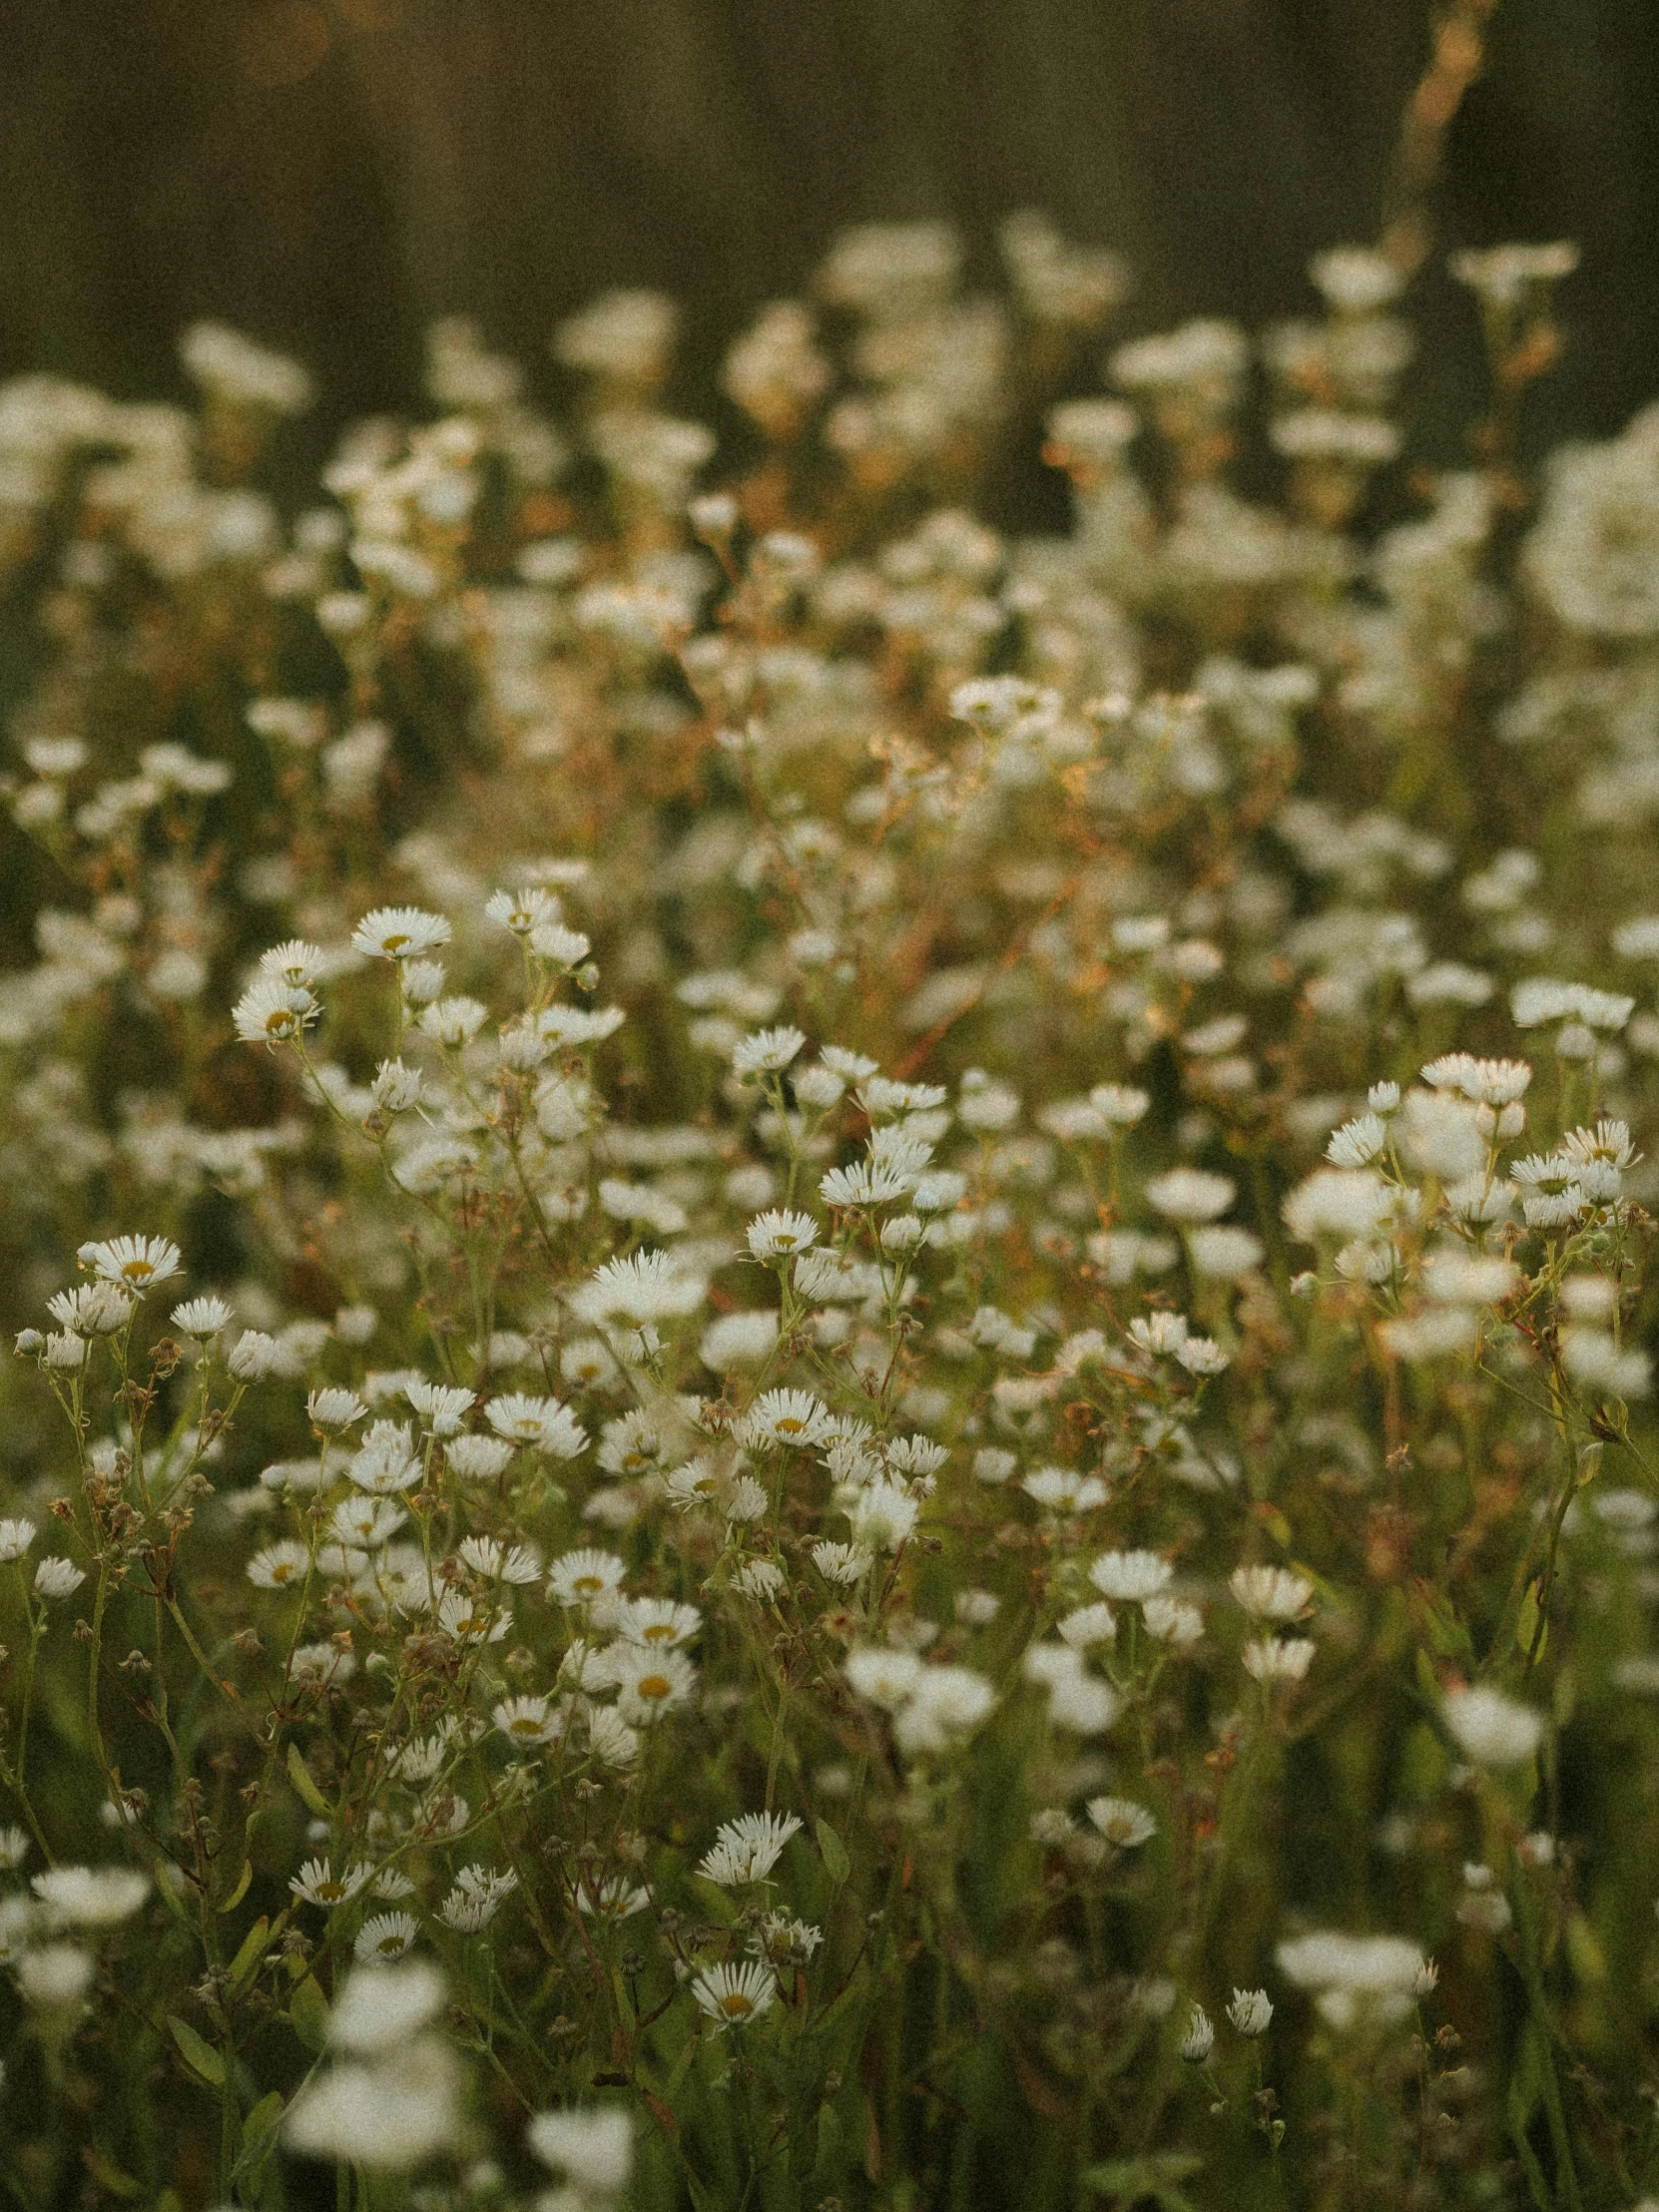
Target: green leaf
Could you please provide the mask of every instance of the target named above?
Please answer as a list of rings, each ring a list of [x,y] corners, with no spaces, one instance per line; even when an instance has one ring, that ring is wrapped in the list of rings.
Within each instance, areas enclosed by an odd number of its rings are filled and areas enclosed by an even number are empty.
[[[274,2089],[256,2104],[244,2124],[243,2145],[235,2163],[234,2178],[255,2184],[276,2145],[277,2131],[285,2108],[282,2093]]]
[[[1151,2197],[1164,2212],[1193,2212],[1192,2204],[1178,2185],[1201,2169],[1205,2161],[1196,2153],[1170,2151],[1110,2162],[1090,2169],[1084,2177],[1088,2185],[1125,2207]]]
[[[832,1827],[820,1819],[816,1825],[817,1838],[827,1870],[833,1885],[837,1888],[846,1882],[851,1872],[851,1863],[843,1844]]]
[[[332,1810],[308,1771],[296,1744],[290,1742],[286,1756],[286,1769],[289,1780],[306,1807],[314,1814],[323,1818],[332,1818]]]
[[[197,2075],[212,2087],[224,2087],[226,2076],[224,2058],[197,2031],[177,2015],[168,2014],[168,2026],[186,2062]]]
[[[684,2170],[687,2186],[696,2212],[722,2212],[722,2206],[712,2190],[687,2165]]]
[[[144,2194],[141,2182],[115,2165],[94,2147],[87,2145],[82,2147],[81,2157],[89,2173],[103,2191],[120,2199],[131,2200]]]
[[[329,2005],[313,1973],[307,1974],[293,1989],[289,2000],[288,2015],[295,2032],[303,2046],[314,2053],[320,2053],[324,2047],[329,2019]]]
[[[261,1916],[247,1933],[230,1966],[228,1986],[232,1996],[240,1996],[256,1976],[270,1933],[269,1917]]]
[[[241,1903],[251,1885],[253,1874],[252,1861],[245,1861],[233,1891],[229,1897],[217,1907],[217,1911],[222,1914],[231,1912]]]
[[[1529,1582],[1517,1612],[1514,1635],[1514,1648],[1523,1654],[1530,1650],[1537,1631],[1539,1616],[1539,1581],[1535,1579]]]

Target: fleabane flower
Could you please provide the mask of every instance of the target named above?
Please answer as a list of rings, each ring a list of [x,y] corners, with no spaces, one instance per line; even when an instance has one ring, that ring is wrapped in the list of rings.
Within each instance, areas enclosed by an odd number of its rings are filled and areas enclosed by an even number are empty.
[[[457,1434],[467,1413],[476,1401],[476,1393],[462,1386],[442,1384],[422,1380],[404,1383],[403,1395],[412,1408],[437,1436],[447,1438]]]
[[[699,1865],[698,1872],[721,1887],[736,1888],[766,1880],[788,1843],[804,1825],[796,1815],[746,1814],[720,1827],[714,1844]]]
[[[1180,2057],[1189,2064],[1201,2065],[1209,2059],[1214,2046],[1215,2034],[1214,2027],[1202,2005],[1195,2002],[1191,2007],[1186,2031],[1178,2048]]]
[[[310,1558],[305,1546],[294,1539],[285,1539],[264,1548],[250,1560],[247,1570],[248,1577],[258,1588],[278,1589],[297,1586],[303,1583],[310,1564]]]
[[[1313,1586],[1304,1578],[1287,1569],[1268,1565],[1241,1565],[1231,1574],[1229,1586],[1238,1604],[1254,1618],[1276,1621],[1292,1621],[1302,1614],[1313,1595]]]
[[[1264,1989],[1247,1990],[1236,1987],[1227,2008],[1228,2017],[1237,2031],[1245,2037],[1253,2038],[1264,2034],[1272,2019],[1275,2008]]]
[[[86,1573],[71,1560],[60,1555],[42,1558],[37,1565],[34,1580],[34,1587],[37,1594],[48,1600],[70,1596],[86,1581]]]
[[[528,936],[539,924],[558,919],[558,902],[554,893],[542,886],[527,886],[516,891],[496,890],[488,900],[484,908],[487,918],[516,935]]]
[[[722,2030],[752,2022],[770,2008],[777,1996],[777,1983],[770,1966],[755,1960],[716,1964],[696,1974],[691,1985],[699,2009]]]
[[[258,977],[236,1002],[232,1016],[237,1035],[242,1041],[273,1046],[296,1042],[321,1013],[318,1002],[308,987],[268,974]]]
[[[792,1026],[781,1026],[755,1032],[739,1040],[731,1052],[734,1073],[741,1079],[760,1074],[781,1073],[799,1054],[808,1040],[802,1032]]]
[[[588,1607],[614,1594],[620,1589],[627,1570],[624,1561],[614,1555],[591,1548],[582,1548],[563,1555],[553,1561],[548,1574],[548,1590],[559,1603],[573,1607]]]
[[[680,1649],[652,1650],[623,1643],[612,1647],[606,1655],[609,1671],[619,1690],[618,1711],[631,1726],[653,1724],[690,1698],[697,1683],[697,1670]]]
[[[323,1858],[306,1861],[297,1876],[289,1879],[288,1887],[291,1893],[304,1902],[329,1909],[351,1901],[372,1878],[373,1868],[363,1863],[354,1864],[337,1877],[332,1873],[330,1860]]]
[[[63,1866],[38,1874],[31,1878],[31,1888],[54,1926],[99,1928],[117,1925],[139,1910],[152,1889],[148,1876],[125,1868],[94,1869],[83,1866]]]
[[[1156,1834],[1157,1822],[1152,1814],[1134,1801],[1108,1796],[1102,1796],[1089,1801],[1086,1809],[1091,1823],[1108,1843],[1121,1850],[1136,1848]]]
[[[806,1449],[820,1442],[830,1426],[828,1408],[812,1393],[791,1388],[764,1392],[751,1406],[737,1425],[738,1440],[750,1449],[778,1446]]]
[[[387,1963],[403,1957],[418,1937],[418,1923],[407,1913],[391,1912],[372,1916],[365,1922],[353,1941],[353,1958],[360,1963]]]
[[[791,1257],[805,1251],[817,1242],[818,1226],[810,1215],[786,1210],[772,1210],[758,1215],[748,1226],[747,1239],[752,1256],[762,1262]]]
[[[452,932],[448,918],[411,907],[381,907],[373,909],[356,924],[350,940],[354,949],[368,957],[380,957],[400,961],[419,957],[449,942]]]
[[[1448,1731],[1464,1754],[1478,1765],[1518,1765],[1531,1757],[1543,1739],[1544,1715],[1488,1685],[1478,1685],[1448,1693],[1441,1708]]]
[[[101,1280],[123,1286],[131,1295],[139,1296],[181,1272],[182,1258],[178,1247],[163,1237],[129,1236],[81,1246],[78,1258]]]
[[[616,2105],[542,2112],[531,2118],[525,2136],[534,2154],[553,2170],[564,2175],[576,2197],[585,2205],[596,2201],[602,2206],[622,2193],[631,2177],[633,2162],[633,2123],[629,2113]]]
[[[37,1533],[35,1524],[25,1518],[0,1519],[0,1564],[17,1563],[25,1557]]]
[[[498,1703],[491,1714],[493,1725],[515,1746],[536,1747],[560,1740],[564,1733],[564,1717],[544,1696],[523,1695]]]
[[[539,1449],[558,1459],[573,1459],[587,1446],[587,1433],[564,1402],[551,1397],[509,1393],[491,1399],[484,1408],[485,1419],[498,1435],[515,1444]]]
[[[1237,1196],[1236,1185],[1227,1177],[1190,1167],[1177,1167],[1149,1180],[1145,1187],[1146,1202],[1165,1218],[1182,1224],[1210,1222],[1225,1212]]]
[[[211,1295],[184,1302],[173,1310],[172,1324],[183,1335],[203,1344],[221,1333],[233,1319],[232,1310],[223,1299]]]
[[[1165,1589],[1174,1574],[1171,1562],[1160,1555],[1146,1550],[1110,1551],[1097,1558],[1089,1569],[1090,1579],[1105,1598],[1119,1602],[1139,1602]]]

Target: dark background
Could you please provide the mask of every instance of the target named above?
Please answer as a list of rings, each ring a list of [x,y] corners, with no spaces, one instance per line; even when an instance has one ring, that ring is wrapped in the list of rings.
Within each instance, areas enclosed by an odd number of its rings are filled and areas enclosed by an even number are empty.
[[[1034,203],[1077,238],[1118,247],[1140,278],[1119,335],[1206,310],[1259,321],[1312,305],[1303,265],[1321,245],[1374,237],[1399,114],[1429,50],[1425,0],[12,0],[0,15],[0,372],[52,367],[128,395],[181,391],[173,342],[190,317],[216,314],[304,357],[320,374],[328,418],[417,401],[422,325],[438,311],[468,311],[544,380],[552,321],[607,282],[658,283],[692,303],[684,399],[706,388],[718,341],[755,302],[801,283],[837,226],[861,218],[949,214],[968,233],[981,276],[998,216]],[[1659,389],[1659,12],[1654,0],[1502,0],[1490,25],[1488,63],[1451,127],[1436,205],[1442,245],[1569,236],[1585,260],[1564,295],[1570,350],[1532,412],[1533,437],[1611,428]],[[1474,316],[1435,259],[1412,299],[1432,365],[1409,402],[1431,445],[1455,444],[1479,392]]]

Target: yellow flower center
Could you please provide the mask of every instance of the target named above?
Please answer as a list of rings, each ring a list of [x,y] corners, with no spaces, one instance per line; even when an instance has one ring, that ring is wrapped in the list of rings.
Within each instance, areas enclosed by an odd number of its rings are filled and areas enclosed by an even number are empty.
[[[727,2017],[735,2019],[744,2017],[754,2009],[752,1999],[741,1991],[734,1990],[720,1999],[720,2007]]]
[[[672,1683],[665,1674],[653,1674],[641,1678],[638,1687],[640,1695],[654,1699],[668,1697],[672,1692]]]

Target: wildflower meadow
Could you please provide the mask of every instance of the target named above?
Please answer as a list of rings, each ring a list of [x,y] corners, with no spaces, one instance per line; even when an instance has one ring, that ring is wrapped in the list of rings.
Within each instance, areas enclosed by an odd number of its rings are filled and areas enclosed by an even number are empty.
[[[1634,2207],[1659,2195],[1659,1451],[1650,1403],[1659,1040],[1659,408],[1533,465],[1521,431],[1561,341],[1568,245],[1505,245],[1454,259],[1491,395],[1460,467],[1425,467],[1401,428],[1412,298],[1398,256],[1338,244],[1314,260],[1300,320],[1115,334],[1131,272],[1029,212],[1002,224],[997,287],[970,285],[948,227],[873,223],[838,238],[810,285],[731,332],[708,420],[675,412],[676,301],[610,290],[557,327],[558,416],[467,321],[432,327],[423,415],[354,426],[296,494],[286,460],[315,396],[307,368],[214,322],[184,333],[193,409],[29,374],[0,386],[7,896],[33,950],[0,974],[0,1299],[16,1346],[0,1377],[0,2184],[14,2206],[362,2212],[1228,2212]],[[992,527],[987,488],[1023,452],[1067,518],[1042,533]]]

